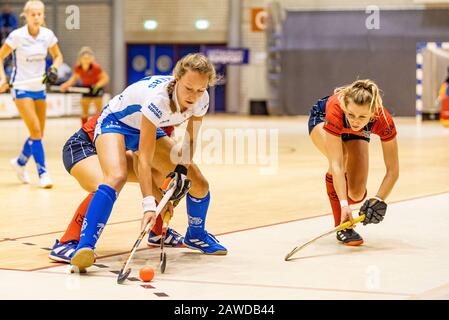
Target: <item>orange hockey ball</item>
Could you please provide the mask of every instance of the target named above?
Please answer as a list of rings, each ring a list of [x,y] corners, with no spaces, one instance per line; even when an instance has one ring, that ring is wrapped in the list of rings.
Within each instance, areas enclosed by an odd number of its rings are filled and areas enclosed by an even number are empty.
[[[141,280],[145,282],[151,282],[154,277],[154,269],[150,267],[144,267],[140,269],[139,275]]]

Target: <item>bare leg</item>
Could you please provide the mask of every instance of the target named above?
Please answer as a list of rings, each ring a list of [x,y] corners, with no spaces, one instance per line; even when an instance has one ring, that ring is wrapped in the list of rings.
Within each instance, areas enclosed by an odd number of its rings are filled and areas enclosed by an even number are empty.
[[[45,127],[46,120],[47,106],[46,100],[34,100],[36,113],[37,116],[39,121],[41,132],[41,139],[44,135]]]
[[[15,102],[21,117],[24,121],[28,129],[32,140],[36,140],[41,139],[43,135],[43,131],[41,127],[39,118],[35,109],[35,105],[33,100],[29,98],[24,98],[22,99],[16,99]]]
[[[362,140],[353,140],[343,143],[346,155],[346,168],[347,178],[348,196],[353,200],[357,202],[363,200],[366,192],[366,187],[368,175],[369,159],[369,149],[368,151],[369,142]]]

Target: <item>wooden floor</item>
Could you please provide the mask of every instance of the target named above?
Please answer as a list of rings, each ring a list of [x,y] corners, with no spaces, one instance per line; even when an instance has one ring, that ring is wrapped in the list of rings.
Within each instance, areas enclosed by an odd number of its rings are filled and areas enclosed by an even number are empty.
[[[206,225],[209,232],[222,236],[223,243],[232,252],[239,243],[226,243],[226,234],[244,230],[326,215],[321,221],[321,230],[326,229],[333,224],[323,179],[328,164],[313,146],[307,134],[307,117],[259,117],[208,116],[205,121],[203,131],[204,142],[199,153],[200,167],[210,184],[211,192],[211,203]],[[26,137],[26,129],[20,120],[0,120],[0,202],[2,209],[0,224],[0,270],[29,271],[43,270],[61,265],[50,262],[47,256],[56,239],[61,236],[80,201],[85,197],[85,193],[71,176],[64,169],[61,158],[61,151],[64,141],[79,128],[79,119],[48,119],[44,142],[48,169],[56,185],[50,190],[42,190],[37,187],[37,177],[33,160],[27,165],[32,179],[32,185],[21,185],[9,166],[9,159],[17,156]],[[449,192],[449,129],[442,128],[438,123],[425,123],[421,126],[416,126],[414,119],[397,119],[401,171],[399,181],[387,202],[394,203]],[[98,258],[119,257],[130,249],[138,234],[141,212],[141,196],[138,184],[127,184],[119,197],[108,224],[97,246]],[[247,154],[245,163],[210,163],[211,147],[211,137],[221,137],[223,147],[227,141],[226,134],[237,133],[239,128],[244,133],[272,131],[278,135],[277,160],[269,168],[262,158],[256,159],[256,163],[247,163],[251,157]],[[368,184],[368,194],[373,196],[383,177],[384,171],[380,142],[377,137],[372,139],[370,150],[370,174]],[[170,225],[183,234],[187,226],[185,207],[183,203],[177,210]],[[425,221],[426,212],[413,216]],[[447,284],[441,283],[436,287],[447,288]],[[217,257],[202,257],[201,260],[214,259]],[[273,232],[274,239],[283,236]],[[442,289],[436,289],[431,294],[439,293]],[[427,207],[432,208],[432,203],[430,199]],[[266,141],[269,146],[270,140],[268,135]],[[443,259],[449,262],[447,254]],[[285,247],[285,253],[291,248]]]

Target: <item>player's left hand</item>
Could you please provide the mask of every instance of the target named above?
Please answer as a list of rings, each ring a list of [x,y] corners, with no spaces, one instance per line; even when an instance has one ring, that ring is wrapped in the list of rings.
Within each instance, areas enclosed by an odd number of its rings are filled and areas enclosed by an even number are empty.
[[[57,68],[53,66],[51,66],[44,75],[43,82],[45,84],[51,84],[49,85],[55,84],[58,78],[57,72]]]
[[[383,200],[376,198],[371,198],[367,200],[366,200],[362,207],[361,207],[359,215],[364,214],[365,214],[365,218],[363,221],[363,225],[371,224],[372,223],[376,224],[381,222],[383,220],[386,213],[387,205]]]
[[[174,171],[174,172],[169,173],[166,178],[169,179],[176,179],[176,188],[170,200],[175,201],[175,202],[180,200],[181,199],[186,195],[189,190],[191,186],[191,180],[187,178],[187,169],[185,166],[181,165],[177,165]],[[165,189],[161,191],[165,192]]]
[[[102,93],[103,89],[101,87],[97,86],[92,86],[90,89],[90,91],[91,95],[96,96],[100,95]]]

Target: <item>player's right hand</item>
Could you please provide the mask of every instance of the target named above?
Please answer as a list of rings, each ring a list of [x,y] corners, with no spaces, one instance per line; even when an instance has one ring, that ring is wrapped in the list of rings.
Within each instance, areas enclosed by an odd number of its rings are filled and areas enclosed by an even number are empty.
[[[60,92],[66,92],[69,86],[64,83],[60,86]]]
[[[150,229],[153,227],[156,222],[156,215],[155,211],[148,211],[146,212],[145,212],[141,221],[141,232],[143,232],[147,226],[149,223],[150,225]]]
[[[341,220],[340,224],[344,223],[345,222],[349,221],[353,222],[352,211],[352,209],[348,206],[344,206],[342,207],[341,208]],[[352,228],[351,226],[350,228]]]
[[[9,88],[9,84],[7,83],[6,79],[0,79],[0,93],[6,92]]]

